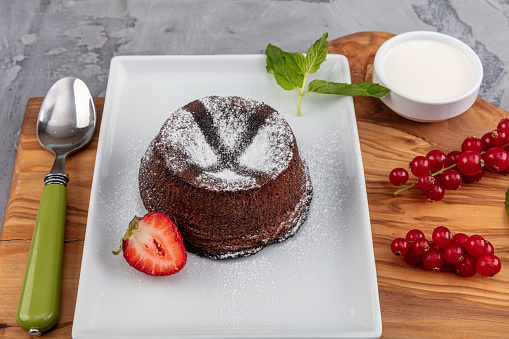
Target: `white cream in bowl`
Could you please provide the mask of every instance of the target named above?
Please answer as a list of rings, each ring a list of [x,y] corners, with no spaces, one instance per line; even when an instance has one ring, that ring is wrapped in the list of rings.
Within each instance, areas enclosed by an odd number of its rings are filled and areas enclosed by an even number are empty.
[[[402,116],[415,121],[430,122],[444,120],[458,115],[464,112],[473,105],[477,97],[483,74],[481,61],[472,49],[459,40],[447,35],[433,32],[420,31],[400,34],[386,41],[378,50],[375,59],[373,82],[377,82],[389,88],[392,91],[381,100],[397,113]]]

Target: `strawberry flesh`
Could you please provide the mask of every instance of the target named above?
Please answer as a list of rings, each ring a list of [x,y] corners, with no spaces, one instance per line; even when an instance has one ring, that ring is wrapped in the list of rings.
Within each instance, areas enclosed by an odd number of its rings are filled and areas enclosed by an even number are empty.
[[[148,275],[159,276],[169,275],[180,272],[186,264],[187,258],[187,254],[181,236],[175,223],[167,216],[161,213],[148,213],[142,218],[135,216],[130,223],[125,235],[122,239],[120,249],[113,254],[119,254],[122,249],[125,260],[130,266]]]

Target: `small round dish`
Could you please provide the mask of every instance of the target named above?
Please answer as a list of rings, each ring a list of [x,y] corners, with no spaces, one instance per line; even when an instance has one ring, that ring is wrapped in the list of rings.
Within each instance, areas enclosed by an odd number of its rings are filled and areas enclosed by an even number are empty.
[[[381,84],[391,90],[386,96],[381,99],[386,105],[399,115],[411,120],[421,122],[433,122],[445,120],[462,114],[473,105],[477,97],[483,76],[483,66],[478,56],[469,46],[457,39],[445,34],[425,31],[416,31],[396,35],[385,42],[377,51],[374,62],[373,82]]]

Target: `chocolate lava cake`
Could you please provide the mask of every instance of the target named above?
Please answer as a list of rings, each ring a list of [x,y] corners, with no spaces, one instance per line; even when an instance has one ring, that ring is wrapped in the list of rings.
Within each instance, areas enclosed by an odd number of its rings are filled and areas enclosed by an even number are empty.
[[[148,212],[163,212],[175,221],[181,233],[187,250],[199,255],[216,259],[223,259],[252,255],[271,243],[284,241],[296,233],[307,217],[312,197],[312,187],[307,166],[299,153],[295,137],[289,125],[281,115],[268,105],[247,98],[210,96],[194,101],[172,113],[163,125],[158,135],[153,139],[141,161],[139,173],[139,186],[142,200]]]

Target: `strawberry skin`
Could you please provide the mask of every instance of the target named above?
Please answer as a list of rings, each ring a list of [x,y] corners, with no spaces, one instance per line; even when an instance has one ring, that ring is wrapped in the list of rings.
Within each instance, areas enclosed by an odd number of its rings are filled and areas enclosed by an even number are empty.
[[[169,275],[180,272],[186,264],[187,259],[187,255],[182,238],[175,223],[166,215],[160,213],[148,213],[142,218],[136,216],[132,219],[124,236],[121,240],[121,244],[119,250],[112,253],[116,255],[123,251],[123,255],[128,264],[134,268],[148,275],[159,276]]]

